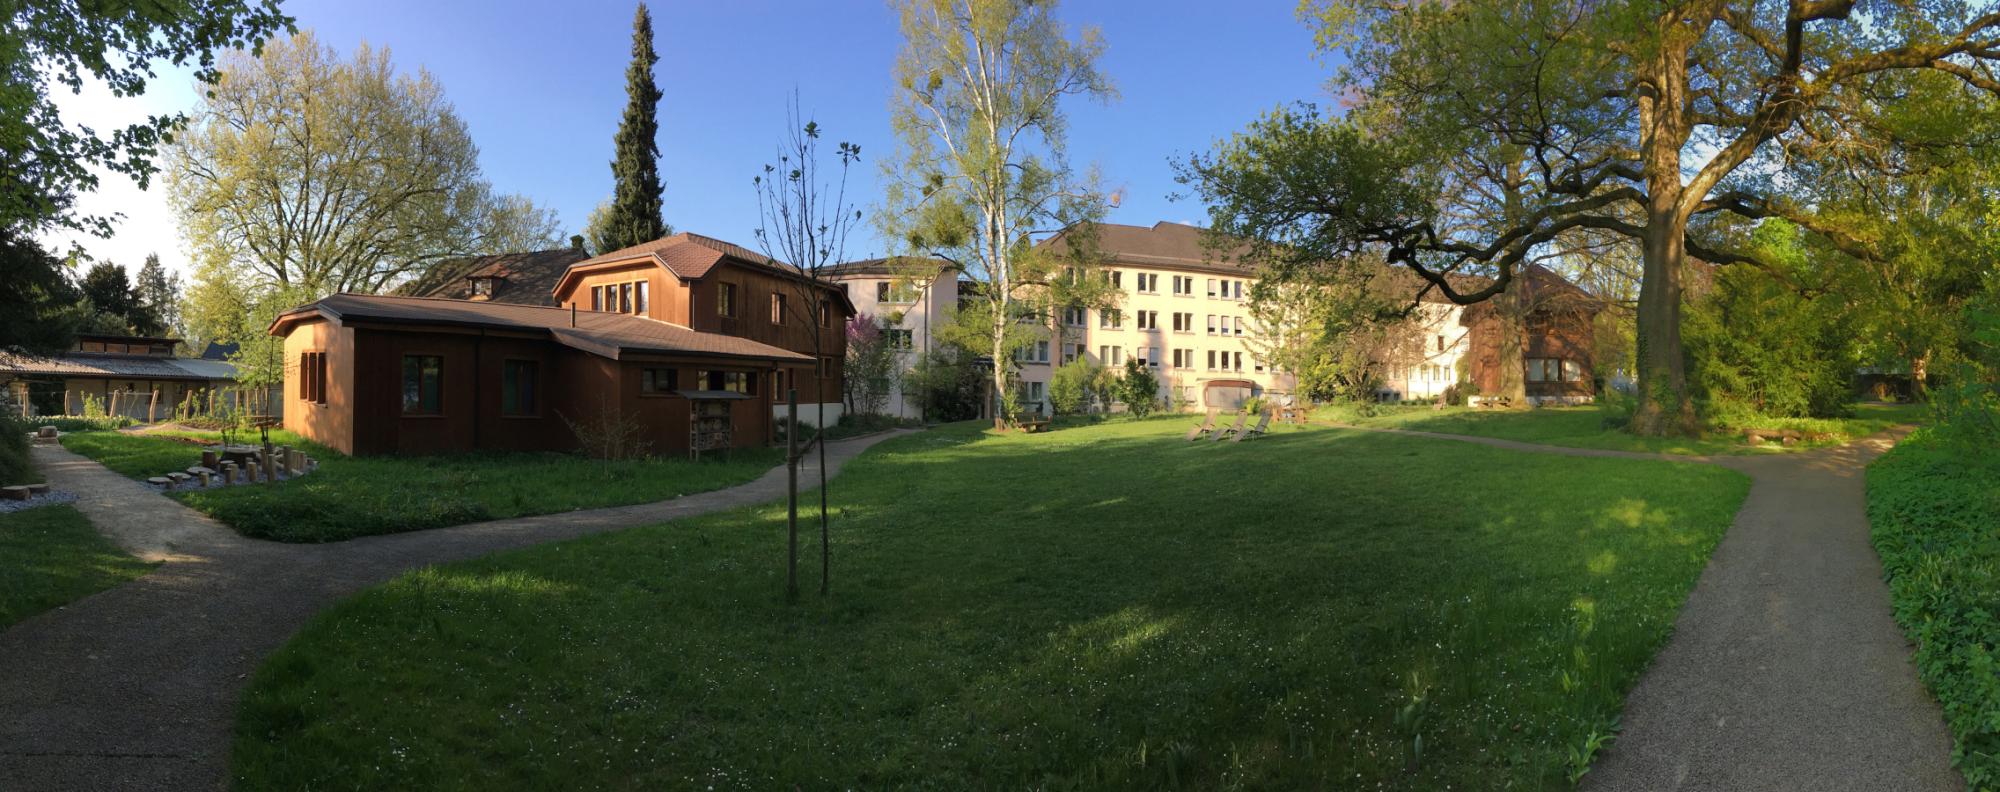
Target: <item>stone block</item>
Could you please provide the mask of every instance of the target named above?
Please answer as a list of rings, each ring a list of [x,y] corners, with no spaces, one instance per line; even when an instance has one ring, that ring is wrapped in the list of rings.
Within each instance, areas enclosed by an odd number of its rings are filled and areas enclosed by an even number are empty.
[[[31,494],[29,488],[24,485],[15,485],[11,486],[0,487],[0,500],[27,500]]]
[[[34,483],[26,485],[29,489],[30,493],[34,495],[38,495],[47,494],[51,488],[49,484],[45,483]]]
[[[54,426],[44,426],[39,428],[38,432],[38,436],[44,438],[56,438],[60,435],[58,428]]]

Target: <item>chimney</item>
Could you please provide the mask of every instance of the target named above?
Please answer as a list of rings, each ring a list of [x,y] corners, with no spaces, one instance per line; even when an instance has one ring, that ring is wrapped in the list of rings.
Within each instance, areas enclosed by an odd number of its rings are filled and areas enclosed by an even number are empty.
[[[573,249],[579,251],[586,251],[585,242],[585,237],[580,234],[570,236],[570,241]]]

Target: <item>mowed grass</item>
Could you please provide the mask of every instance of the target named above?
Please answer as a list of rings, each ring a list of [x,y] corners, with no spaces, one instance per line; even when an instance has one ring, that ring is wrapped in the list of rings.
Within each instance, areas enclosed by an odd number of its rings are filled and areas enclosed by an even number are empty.
[[[1460,407],[1435,410],[1427,406],[1378,405],[1374,415],[1361,415],[1346,405],[1320,409],[1315,417],[1337,423],[1372,428],[1387,428],[1488,437],[1555,446],[1688,455],[1768,453],[1841,444],[1899,425],[1927,419],[1923,405],[1860,404],[1852,417],[1836,419],[1773,418],[1754,421],[1754,429],[1791,429],[1828,436],[1822,439],[1802,442],[1788,449],[1774,442],[1751,446],[1743,440],[1742,427],[1716,427],[1695,438],[1644,438],[1606,425],[1606,411],[1598,406],[1554,407],[1520,410],[1482,410]]]
[[[886,442],[850,464],[833,485],[833,594],[818,596],[815,540],[803,538],[803,602],[783,602],[785,527],[782,503],[557,544],[420,571],[364,593],[324,613],[258,670],[241,709],[233,760],[239,789],[366,788],[938,788],[1566,788],[1616,722],[1623,696],[1668,634],[1678,608],[1748,489],[1741,475],[1709,466],[1527,454],[1450,442],[1320,428],[1289,429],[1246,443],[1184,443],[1187,416],[1003,436],[960,424]]]
[[[0,630],[47,610],[145,575],[154,566],[129,556],[97,533],[81,513],[66,504],[0,514]]]
[[[749,482],[782,462],[782,450],[738,448],[726,461],[712,456],[696,463],[680,458],[606,462],[569,454],[511,454],[489,453],[419,457],[348,457],[284,431],[272,432],[272,443],[302,448],[321,463],[316,473],[289,481],[174,492],[170,495],[250,536],[290,542],[322,542],[512,517],[663,500]],[[198,464],[201,444],[219,442],[217,433],[163,432],[154,433],[84,432],[64,435],[63,446],[130,477],[142,479]]]

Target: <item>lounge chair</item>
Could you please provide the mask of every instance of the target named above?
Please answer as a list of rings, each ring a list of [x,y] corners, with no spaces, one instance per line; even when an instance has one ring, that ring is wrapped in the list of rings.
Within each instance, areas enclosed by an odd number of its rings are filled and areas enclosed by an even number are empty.
[[[1247,437],[1261,436],[1267,433],[1272,417],[1272,412],[1267,411],[1261,413],[1259,420],[1255,426],[1247,430],[1236,432],[1232,442],[1240,442]]]
[[[1225,437],[1235,433],[1239,433],[1243,430],[1249,415],[1247,412],[1239,412],[1234,425],[1226,428],[1219,428],[1214,432],[1212,440],[1219,442]]]
[[[1194,441],[1203,434],[1210,432],[1214,429],[1215,419],[1218,412],[1218,408],[1210,408],[1207,412],[1205,420],[1199,425],[1191,429],[1187,434],[1185,440]]]

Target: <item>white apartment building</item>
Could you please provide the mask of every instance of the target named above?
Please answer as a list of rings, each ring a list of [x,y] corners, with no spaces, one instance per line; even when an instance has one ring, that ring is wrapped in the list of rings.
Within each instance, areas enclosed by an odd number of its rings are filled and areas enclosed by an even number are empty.
[[[1024,404],[1046,411],[1047,386],[1055,367],[1082,356],[1095,364],[1122,368],[1127,359],[1136,359],[1154,370],[1162,384],[1162,397],[1189,409],[1235,408],[1254,395],[1289,396],[1296,379],[1276,369],[1260,355],[1260,331],[1248,307],[1257,269],[1234,261],[1222,261],[1202,244],[1202,228],[1162,221],[1150,227],[1112,224],[1097,224],[1095,245],[1104,257],[1104,274],[1122,294],[1115,310],[1069,309],[1060,319],[1058,331],[1017,356]],[[1395,394],[1405,398],[1435,397],[1455,380],[1459,359],[1469,349],[1460,306],[1426,304],[1423,309],[1425,340],[1423,357],[1387,384]],[[1061,234],[1043,244],[1064,245]]]
[[[859,314],[876,317],[890,342],[898,349],[899,370],[907,370],[915,364],[918,354],[932,348],[933,323],[948,322],[959,298],[956,277],[939,261],[936,267],[914,268],[909,264],[879,258],[838,264],[827,274],[829,279],[842,285]],[[888,414],[905,418],[922,418],[920,407],[914,400],[906,400],[899,381],[892,389],[884,409]],[[924,272],[936,273],[927,279],[920,276]]]

